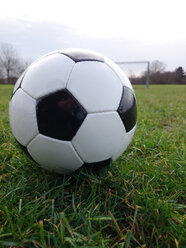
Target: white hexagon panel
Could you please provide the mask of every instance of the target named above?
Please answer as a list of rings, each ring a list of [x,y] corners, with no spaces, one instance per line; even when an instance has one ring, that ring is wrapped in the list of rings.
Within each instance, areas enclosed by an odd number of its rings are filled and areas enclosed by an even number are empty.
[[[28,69],[22,81],[21,86],[25,92],[26,92],[34,98],[37,99],[52,92],[65,88],[70,74],[72,69],[75,64],[73,60],[63,54],[55,53],[44,57],[40,59],[31,65]]]
[[[9,116],[11,128],[14,135],[17,140],[21,145],[26,146],[32,138],[33,139],[38,133],[37,121],[36,116],[36,103],[35,99],[34,99],[28,95],[20,88],[16,92],[13,96],[10,102],[9,107]]]
[[[62,174],[68,174],[78,169],[84,163],[78,155],[71,143],[72,142],[63,141],[55,139],[39,134],[31,141],[27,147],[29,153],[34,160],[44,168],[50,171],[53,171]]]
[[[122,84],[116,73],[108,66],[105,63],[97,61],[84,61],[82,62],[78,62],[74,67],[69,78],[67,85],[67,89],[73,94],[86,110],[90,113],[97,112],[112,111],[117,110],[121,99],[122,93]]]
[[[86,163],[90,163],[99,162],[111,158],[120,148],[125,146],[126,138],[126,133],[125,128],[117,112],[107,112],[103,113],[88,114],[86,118],[75,136],[72,141],[72,143],[80,156]]]

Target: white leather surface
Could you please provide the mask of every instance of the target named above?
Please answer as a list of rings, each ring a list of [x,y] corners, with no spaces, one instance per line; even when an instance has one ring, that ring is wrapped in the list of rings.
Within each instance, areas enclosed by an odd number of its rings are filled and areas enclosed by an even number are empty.
[[[19,88],[20,84],[25,73],[25,70],[20,76],[16,82],[13,90],[13,93]]]
[[[106,113],[101,113],[89,114],[86,118],[78,131],[72,141],[72,143],[78,153],[84,161],[89,163],[101,161],[110,158],[120,150],[125,144],[125,138],[126,132],[123,124],[117,112],[104,112]]]
[[[127,133],[125,135],[125,141],[118,151],[112,156],[112,160],[114,161],[115,160],[126,150],[132,139],[136,129],[136,125],[135,125],[132,130],[131,130]]]
[[[65,88],[68,79],[71,71],[74,65],[75,64],[73,60],[66,56],[58,53],[54,54],[52,54],[44,57],[40,59],[31,65],[26,73],[21,86],[27,93],[36,99],[40,97],[64,88]]]
[[[133,90],[133,89],[132,85],[127,77],[120,67],[114,62],[111,60],[105,57],[104,56],[105,62],[111,69],[112,67],[113,72],[114,70],[116,74],[117,74],[121,81],[123,85],[123,86],[127,86],[129,88]]]
[[[52,138],[47,137],[43,135],[39,134],[31,141],[27,147],[28,150],[33,159],[44,168],[50,171],[53,171],[57,173],[64,174],[62,173],[67,174],[72,172],[79,168],[83,163],[83,162],[77,154],[74,148],[70,142],[57,140]]]
[[[69,80],[67,84],[67,89],[72,93],[88,112],[112,111],[117,110],[121,99],[122,93],[122,84],[116,74],[111,68],[102,62],[86,61],[84,62],[78,62],[74,67],[70,76]]]
[[[9,107],[9,115],[10,123],[12,130],[13,133],[15,137],[22,145],[26,146],[31,139],[36,135],[38,134],[38,130],[36,116],[36,109],[35,111],[36,102],[34,99],[29,96],[20,88],[17,91],[10,102]]]

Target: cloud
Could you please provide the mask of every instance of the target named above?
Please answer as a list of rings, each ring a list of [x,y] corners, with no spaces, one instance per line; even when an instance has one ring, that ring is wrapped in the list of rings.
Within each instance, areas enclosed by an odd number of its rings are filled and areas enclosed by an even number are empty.
[[[77,30],[67,25],[51,22],[34,22],[22,20],[15,19],[3,20],[3,25],[0,25],[1,38],[0,42],[6,42],[10,43],[25,57],[29,57],[36,58],[48,52],[69,47],[75,47],[91,49],[95,50],[104,54],[114,59],[130,59],[130,51],[135,50],[130,48],[134,48],[135,44],[129,40],[121,40],[118,38],[102,38],[96,37],[75,31]]]
[[[115,61],[151,60],[150,61],[157,59],[166,63],[168,69],[172,70],[181,65],[186,69],[186,64],[184,56],[186,50],[185,41],[178,41],[166,43],[167,42],[147,42],[144,40],[128,39],[124,37],[114,36],[103,38],[92,36],[82,32],[78,32],[76,29],[64,24],[61,24],[53,22],[37,22],[18,19],[0,19],[0,34],[1,32],[0,42],[7,42],[13,45],[22,56],[26,58],[32,58],[33,60],[51,51],[71,47],[75,47],[91,49],[104,54]]]
[[[53,50],[59,49],[60,48],[67,47],[69,42],[75,40],[76,35],[74,30],[73,30],[67,26],[49,22],[38,22],[24,21],[15,19],[13,20],[9,19],[8,21],[4,21],[2,26],[0,24],[1,42],[7,42],[12,44],[23,56],[27,56],[35,58]]]

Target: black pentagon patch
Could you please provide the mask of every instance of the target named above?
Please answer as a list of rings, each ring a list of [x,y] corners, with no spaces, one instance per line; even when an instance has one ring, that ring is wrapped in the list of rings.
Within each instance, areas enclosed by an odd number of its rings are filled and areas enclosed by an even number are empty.
[[[109,159],[97,162],[91,163],[84,163],[83,166],[87,166],[88,168],[88,166],[92,167],[96,167],[107,166],[111,163],[111,158],[109,158]]]
[[[67,56],[73,60],[75,61],[73,62],[89,61],[95,61],[104,62],[104,58],[102,58],[102,57],[98,55],[93,53],[94,52],[88,51],[79,50],[77,49],[78,50],[72,49],[67,49],[63,51],[60,52],[63,54]]]
[[[137,108],[135,96],[132,90],[126,87],[123,87],[123,91],[122,96],[120,103],[120,104],[117,111],[119,114],[125,127],[126,131],[127,132],[128,132],[135,126],[137,118]]]
[[[38,99],[37,103],[36,112],[37,116],[38,128],[40,133],[46,136],[61,140],[70,141],[76,133],[81,125],[87,114],[87,113],[81,105],[67,89],[64,89]]]

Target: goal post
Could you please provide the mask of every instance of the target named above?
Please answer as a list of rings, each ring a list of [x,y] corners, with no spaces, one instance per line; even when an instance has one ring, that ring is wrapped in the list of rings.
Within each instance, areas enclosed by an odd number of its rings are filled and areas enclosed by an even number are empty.
[[[146,70],[146,84],[147,88],[149,88],[150,82],[150,61],[119,61],[115,63],[119,65],[135,64],[145,64],[147,69]]]

